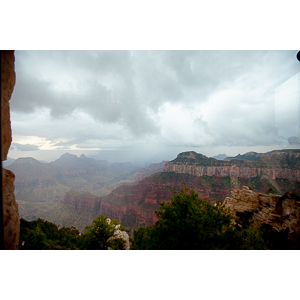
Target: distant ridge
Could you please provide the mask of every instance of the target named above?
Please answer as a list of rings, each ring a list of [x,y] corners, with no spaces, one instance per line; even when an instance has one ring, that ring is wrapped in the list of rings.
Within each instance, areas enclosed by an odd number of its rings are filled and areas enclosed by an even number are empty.
[[[2,162],[4,168],[5,167],[10,165],[16,160],[9,157],[6,158],[8,159]]]
[[[216,156],[214,156],[212,157],[218,160],[223,160],[228,157],[226,154],[219,154]]]

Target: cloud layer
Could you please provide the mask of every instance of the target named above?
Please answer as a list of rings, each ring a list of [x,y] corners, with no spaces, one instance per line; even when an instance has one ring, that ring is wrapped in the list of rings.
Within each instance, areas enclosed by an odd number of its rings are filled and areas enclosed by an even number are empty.
[[[165,147],[165,149],[175,147],[187,148],[192,147],[249,146],[271,146],[276,136],[274,90],[288,79],[300,71],[300,63],[295,59],[296,51],[15,51],[17,81],[11,101],[11,108],[14,148],[22,151],[28,149],[93,149],[116,150]]]

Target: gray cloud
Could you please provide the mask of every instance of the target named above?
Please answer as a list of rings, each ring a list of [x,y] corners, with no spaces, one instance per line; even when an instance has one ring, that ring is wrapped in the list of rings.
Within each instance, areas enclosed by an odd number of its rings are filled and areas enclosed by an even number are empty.
[[[39,147],[35,145],[27,144],[12,143],[11,147],[15,150],[22,151],[32,151],[39,150]]]
[[[16,51],[16,65],[17,81],[11,102],[13,134],[18,138],[25,136],[35,136],[46,139],[53,146],[66,148],[76,145],[80,148],[123,148],[140,145],[145,145],[151,141],[152,145],[168,147],[225,146],[252,146],[273,145],[275,136],[275,118],[274,89],[300,70],[300,66],[295,57],[295,51]]]

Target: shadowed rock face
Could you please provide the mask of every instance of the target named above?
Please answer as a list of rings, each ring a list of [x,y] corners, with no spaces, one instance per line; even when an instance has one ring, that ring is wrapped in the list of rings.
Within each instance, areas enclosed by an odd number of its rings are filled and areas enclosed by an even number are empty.
[[[8,151],[12,140],[11,134],[9,102],[15,83],[14,60],[14,51],[3,51],[2,49],[1,54],[1,126],[1,147],[2,145],[1,161],[6,160]],[[3,212],[4,234],[4,249],[18,249],[20,224],[19,221],[18,206],[15,200],[14,191],[14,181],[15,177],[13,173],[5,169],[2,169],[3,203]]]
[[[226,198],[224,201],[224,206],[230,209],[235,219],[235,224],[238,220],[238,213],[243,213],[247,212],[249,215],[249,223],[257,227],[264,223],[268,224],[278,231],[288,228],[290,235],[300,236],[300,201],[287,197],[283,197],[276,195],[267,195],[262,193],[258,193],[251,190],[246,185],[241,189],[235,189],[231,192],[231,196]]]
[[[2,170],[3,190],[3,216],[4,230],[4,234],[5,250],[15,250],[19,248],[19,234],[20,224],[18,210],[18,205],[16,202],[14,195],[14,180],[15,176],[11,171],[4,169]]]
[[[7,155],[12,139],[11,135],[10,116],[10,112],[9,101],[11,97],[14,88],[15,82],[14,60],[14,51],[9,51],[1,50],[1,129],[2,133],[1,140],[2,151],[1,155],[2,161],[7,159]]]

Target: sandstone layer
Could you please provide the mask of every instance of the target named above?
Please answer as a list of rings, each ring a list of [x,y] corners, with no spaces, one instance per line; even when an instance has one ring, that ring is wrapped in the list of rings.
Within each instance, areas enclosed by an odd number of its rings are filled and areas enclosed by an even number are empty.
[[[164,169],[165,173],[166,172],[187,173],[198,177],[205,176],[233,177],[248,178],[260,177],[263,179],[275,180],[277,178],[281,178],[296,181],[300,181],[300,170],[282,169],[271,168],[239,167],[235,165],[227,166],[200,166],[187,164],[166,163]]]
[[[284,151],[272,151],[264,154],[251,152],[244,155],[240,155],[224,161],[219,161],[213,158],[209,158],[205,156],[192,151],[188,152],[180,153],[175,160],[165,163],[164,170],[166,172],[187,173],[198,177],[205,176],[213,176],[237,178],[252,178],[259,177],[262,179],[271,180],[275,180],[278,178],[300,182],[300,150],[286,150]]]

